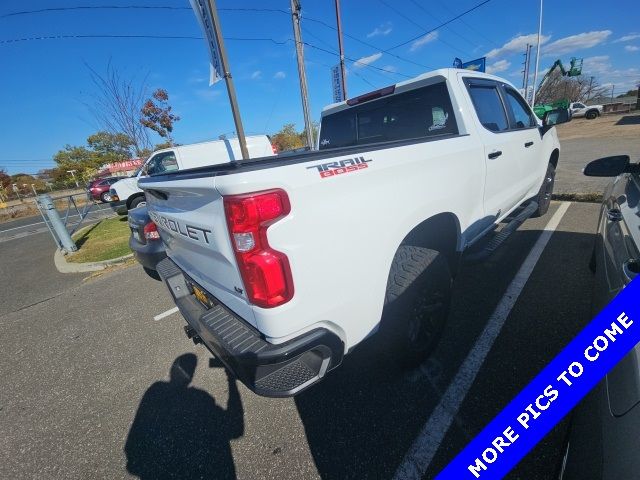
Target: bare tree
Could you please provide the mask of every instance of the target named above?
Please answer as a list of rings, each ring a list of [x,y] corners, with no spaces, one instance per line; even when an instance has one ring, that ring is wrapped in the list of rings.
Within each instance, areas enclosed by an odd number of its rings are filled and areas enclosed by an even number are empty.
[[[85,103],[101,128],[113,134],[124,134],[132,140],[134,150],[137,156],[141,156],[152,147],[148,131],[140,122],[140,114],[147,91],[146,82],[146,76],[139,82],[132,78],[130,79],[122,77],[116,68],[109,62],[104,74],[101,74],[92,67],[86,63],[85,64],[90,73],[91,79],[97,90],[90,103]]]
[[[561,100],[567,100],[570,102],[583,102],[607,92],[607,87],[602,87],[594,77],[583,76],[569,77],[563,76],[558,70],[549,76],[536,95],[536,99],[537,103],[552,103]]]

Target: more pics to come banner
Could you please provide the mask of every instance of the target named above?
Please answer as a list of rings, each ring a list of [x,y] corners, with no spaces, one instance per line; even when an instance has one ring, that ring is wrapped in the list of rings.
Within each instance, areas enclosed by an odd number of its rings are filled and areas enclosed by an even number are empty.
[[[554,427],[558,424],[587,393],[640,341],[640,279],[633,279],[599,315],[595,317],[563,351],[543,370],[533,380],[475,439],[437,476],[437,480],[490,479],[501,479]]]

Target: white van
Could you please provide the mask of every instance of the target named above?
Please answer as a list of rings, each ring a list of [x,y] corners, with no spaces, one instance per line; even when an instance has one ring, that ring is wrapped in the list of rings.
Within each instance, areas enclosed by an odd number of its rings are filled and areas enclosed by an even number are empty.
[[[172,147],[156,151],[147,160],[132,176],[118,181],[111,186],[107,200],[112,204],[125,205],[127,210],[135,208],[146,203],[143,191],[138,188],[138,179],[154,174],[205,166],[221,164],[242,159],[238,138],[226,139]],[[274,156],[277,152],[267,135],[246,136],[247,147],[250,158]]]

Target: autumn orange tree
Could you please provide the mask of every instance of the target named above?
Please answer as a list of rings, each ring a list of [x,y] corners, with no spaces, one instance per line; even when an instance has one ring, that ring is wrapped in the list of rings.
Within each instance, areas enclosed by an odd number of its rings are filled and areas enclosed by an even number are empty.
[[[169,96],[166,90],[160,88],[155,90],[150,98],[146,100],[141,110],[141,117],[140,121],[142,125],[154,131],[162,137],[167,139],[173,145],[173,139],[171,135],[173,131],[174,123],[180,120],[180,117],[172,113],[172,108],[169,104]]]

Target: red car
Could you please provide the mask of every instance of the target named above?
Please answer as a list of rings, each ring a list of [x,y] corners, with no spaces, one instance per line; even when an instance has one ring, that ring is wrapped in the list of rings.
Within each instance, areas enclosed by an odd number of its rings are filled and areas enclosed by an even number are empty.
[[[105,178],[101,178],[95,179],[89,182],[87,186],[87,192],[88,196],[94,200],[98,200],[104,203],[107,203],[106,196],[109,192],[110,186],[114,183],[123,178],[121,177],[107,177]]]

